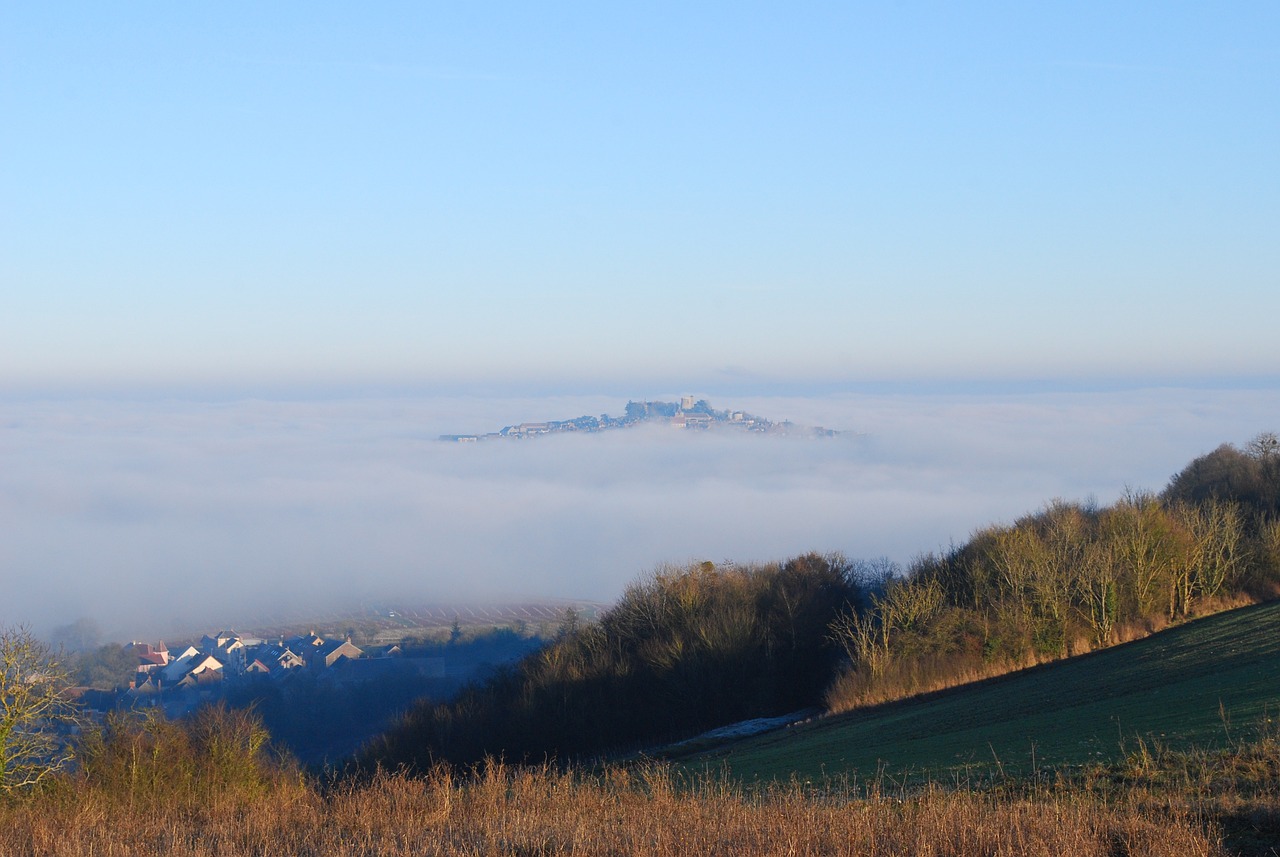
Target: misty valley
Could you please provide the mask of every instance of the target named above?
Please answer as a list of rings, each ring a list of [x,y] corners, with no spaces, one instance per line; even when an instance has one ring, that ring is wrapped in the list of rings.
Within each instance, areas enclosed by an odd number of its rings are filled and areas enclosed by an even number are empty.
[[[812,551],[774,562],[698,561],[663,565],[633,580],[613,603],[551,600],[447,606],[385,601],[304,622],[263,624],[255,636],[226,629],[187,640],[111,643],[90,618],[55,628],[51,647],[20,626],[0,633],[9,732],[0,731],[1,846],[59,825],[83,848],[136,841],[90,822],[85,811],[135,812],[159,854],[183,849],[172,828],[141,822],[163,804],[162,818],[200,819],[201,840],[249,853],[291,828],[291,853],[349,853],[349,801],[386,803],[363,827],[373,853],[411,853],[442,837],[453,851],[520,853],[550,838],[553,851],[688,853],[727,839],[746,853],[773,853],[786,840],[814,853],[894,842],[892,853],[908,853],[958,835],[1000,853],[1031,836],[1047,851],[1081,853],[1119,839],[1144,854],[1251,853],[1280,841],[1258,814],[1280,799],[1269,765],[1280,762],[1280,736],[1270,724],[1280,667],[1280,440],[1265,431],[1239,447],[1228,443],[1189,462],[1159,493],[1130,489],[1111,504],[1050,500],[1008,524],[989,524],[946,550],[921,553],[908,564]],[[701,820],[673,839],[658,832],[677,805]],[[932,813],[933,821],[904,829],[901,813]],[[1210,794],[1187,785],[1202,775],[1218,783]],[[861,807],[861,822],[836,812],[840,806]],[[286,805],[313,819],[303,832]],[[1111,719],[1126,721],[1113,746]],[[1020,759],[1030,729],[1030,767]]]

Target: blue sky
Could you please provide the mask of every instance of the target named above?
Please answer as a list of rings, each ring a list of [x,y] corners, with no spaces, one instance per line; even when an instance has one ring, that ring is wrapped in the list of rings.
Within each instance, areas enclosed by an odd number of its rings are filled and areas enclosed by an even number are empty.
[[[1113,501],[1125,485],[1156,489],[1194,456],[1272,428],[1280,403],[1280,4],[958,3],[954,4],[0,3],[0,574],[24,583],[0,608],[0,622],[58,623],[88,613],[132,636],[155,622],[241,621],[268,580],[289,603],[308,591],[343,599],[555,595],[608,599],[656,563],[699,559],[771,560],[813,549],[906,560],[1058,497]],[[622,410],[628,398],[674,398],[686,392],[765,415],[852,430],[850,440],[818,445],[649,433],[467,449],[435,443],[435,434]],[[191,603],[192,580],[220,580],[217,597]]]
[[[1187,384],[1226,378],[1273,385],[1280,365],[1280,7],[1273,3],[687,4],[7,3],[0,8],[0,388],[34,390],[95,386],[307,384],[664,384],[675,389],[751,384],[1128,379]]]

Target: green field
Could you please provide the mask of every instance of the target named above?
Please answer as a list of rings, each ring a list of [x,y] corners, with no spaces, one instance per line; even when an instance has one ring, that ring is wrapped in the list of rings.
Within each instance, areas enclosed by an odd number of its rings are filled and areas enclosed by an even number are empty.
[[[923,697],[823,719],[732,744],[682,761],[690,768],[726,766],[731,775],[746,781],[852,775],[864,781],[882,772],[894,779],[917,776],[948,780],[1003,769],[1006,773],[1028,774],[1034,766],[1062,766],[1111,759],[1136,749],[1139,739],[1176,747],[1221,745],[1254,733],[1266,717],[1280,717],[1280,602],[1237,610],[1193,622],[1133,643]]]

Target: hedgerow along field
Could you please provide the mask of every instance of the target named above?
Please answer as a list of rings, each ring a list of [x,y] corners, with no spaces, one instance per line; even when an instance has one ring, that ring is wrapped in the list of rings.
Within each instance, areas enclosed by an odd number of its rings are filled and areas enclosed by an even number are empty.
[[[682,760],[686,768],[725,768],[734,778],[746,781],[850,775],[865,781],[877,776],[955,782],[958,777],[1027,776],[1039,769],[1117,760],[1144,747],[1225,747],[1250,738],[1280,716],[1280,601],[1209,616],[1134,642],[932,694],[838,715],[746,740]]]

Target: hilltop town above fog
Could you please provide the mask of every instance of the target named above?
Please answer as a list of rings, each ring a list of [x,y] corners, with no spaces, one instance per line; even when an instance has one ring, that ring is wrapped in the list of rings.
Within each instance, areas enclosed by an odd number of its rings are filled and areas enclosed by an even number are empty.
[[[777,422],[739,410],[716,410],[705,400],[684,395],[680,402],[648,401],[639,402],[629,401],[621,417],[585,415],[570,419],[541,422],[526,422],[506,426],[498,431],[482,434],[445,434],[439,438],[444,441],[467,443],[484,440],[523,439],[541,435],[574,432],[599,432],[633,427],[642,424],[664,424],[676,429],[702,431],[720,429],[779,435],[795,435],[813,437],[834,437],[838,431],[817,427],[800,426],[789,421]]]

